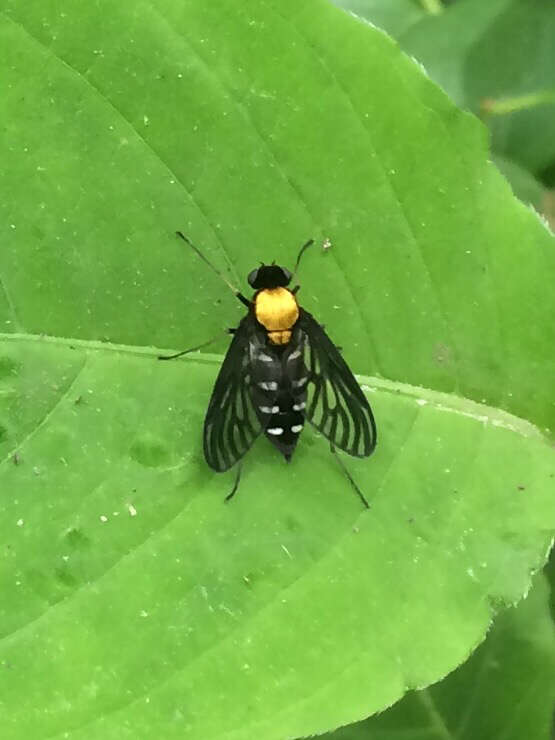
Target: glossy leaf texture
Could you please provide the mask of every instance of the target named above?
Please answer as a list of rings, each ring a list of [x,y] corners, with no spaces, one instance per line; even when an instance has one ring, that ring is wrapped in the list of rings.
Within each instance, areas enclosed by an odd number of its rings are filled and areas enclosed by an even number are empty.
[[[410,688],[428,686],[462,662],[482,639],[498,606],[519,601],[546,555],[553,533],[553,455],[548,428],[552,423],[554,243],[534,213],[517,202],[488,159],[483,127],[458,109],[388,37],[322,1],[181,3],[162,0],[155,5],[2,1],[4,139],[2,172],[4,241],[0,254],[0,444],[1,642],[0,700],[5,738],[277,738],[323,732],[382,710]],[[230,506],[222,504],[234,477],[212,473],[202,460],[201,423],[222,356],[201,355],[159,364],[156,347],[193,347],[238,321],[243,310],[209,269],[174,236],[182,229],[237,284],[261,259],[293,266],[298,248],[311,235],[317,242],[300,267],[301,303],[319,318],[361,381],[377,415],[378,449],[370,460],[343,459],[372,504],[365,513],[323,440],[307,430],[289,467],[262,439],[247,456],[240,491]]]

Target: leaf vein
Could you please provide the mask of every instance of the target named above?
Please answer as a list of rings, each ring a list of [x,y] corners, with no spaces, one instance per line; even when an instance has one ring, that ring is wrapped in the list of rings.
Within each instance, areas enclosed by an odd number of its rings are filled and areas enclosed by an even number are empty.
[[[191,202],[196,208],[214,235],[227,260],[237,280],[237,275],[232,261],[222,239],[207,213],[191,189],[187,188],[183,180],[178,176],[155,148],[140,132],[126,116],[123,111],[116,106],[86,75],[68,62],[31,33],[24,25],[0,11],[0,16],[20,29],[32,41],[49,55],[58,61],[62,66],[80,79],[101,101],[112,109],[126,125],[130,128],[145,147],[165,168],[171,176],[181,187]]]
[[[411,242],[414,246],[430,285],[435,296],[440,310],[442,322],[451,336],[454,347],[458,346],[454,339],[455,334],[453,327],[447,318],[447,312],[441,298],[441,293],[434,279],[427,263],[420,243],[402,200],[393,181],[382,160],[381,155],[374,145],[371,137],[371,133],[348,91],[344,86],[335,73],[329,66],[317,48],[302,32],[294,22],[294,17],[287,18],[280,14],[272,4],[275,13],[281,17],[303,40],[311,50],[316,58],[344,96],[361,128],[365,132],[371,151],[375,154],[385,181],[394,197],[399,212],[406,226]],[[460,369],[458,355],[455,351],[456,372],[455,385],[456,390],[460,392]]]
[[[15,326],[19,333],[22,329],[24,332],[24,328],[20,322],[16,311],[15,306],[8,291],[4,280],[0,274],[0,288],[4,295]]]
[[[46,425],[62,402],[68,397],[87,364],[87,356],[85,355],[84,361],[55,402],[42,418],[27,435],[18,442],[15,448],[10,451],[4,459],[0,461],[0,467],[8,463],[12,458],[15,452],[19,450],[36,434]]]
[[[162,20],[169,30],[180,39],[195,56],[209,75],[233,102],[245,121],[251,128],[274,165],[276,170],[290,189],[294,196],[304,209],[316,229],[320,231],[321,227],[319,221],[301,190],[294,182],[275,152],[256,124],[253,117],[232,88],[228,87],[214,69],[209,66],[208,62],[184,35],[180,33],[168,22],[159,9],[149,5],[149,9]],[[367,321],[361,310],[351,285],[342,266],[338,264],[336,255],[332,251],[332,256],[352,297],[356,312],[359,316],[361,325],[368,338],[377,367],[380,367],[376,345]]]

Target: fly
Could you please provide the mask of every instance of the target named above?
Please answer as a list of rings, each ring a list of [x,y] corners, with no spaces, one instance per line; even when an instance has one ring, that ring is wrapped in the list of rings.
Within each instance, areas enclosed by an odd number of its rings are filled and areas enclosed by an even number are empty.
[[[299,286],[288,287],[296,274],[303,254],[314,240],[307,241],[299,252],[293,273],[282,266],[262,264],[248,274],[248,283],[254,291],[252,299],[245,298],[185,235],[178,231],[177,235],[186,242],[211,269],[218,274],[248,310],[237,328],[227,330],[233,337],[216,380],[204,422],[203,445],[206,462],[214,471],[223,472],[239,463],[234,487],[225,500],[230,500],[238,489],[241,470],[240,462],[257,437],[263,432],[289,463],[292,457],[306,420],[329,440],[331,450],[365,507],[370,506],[337,453],[336,447],[355,457],[368,457],[376,446],[376,427],[371,407],[340,352],[314,317],[299,305],[296,296]],[[158,359],[173,359],[211,344],[214,339],[199,346]]]

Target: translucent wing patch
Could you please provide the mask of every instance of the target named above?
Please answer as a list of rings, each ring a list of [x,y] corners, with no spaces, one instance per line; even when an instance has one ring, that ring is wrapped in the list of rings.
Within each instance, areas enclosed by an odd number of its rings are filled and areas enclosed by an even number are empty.
[[[208,465],[220,473],[230,468],[246,453],[262,430],[262,425],[255,411],[249,393],[250,379],[249,345],[249,330],[252,325],[252,318],[248,315],[241,322],[233,337],[215,384],[204,422],[204,454]]]
[[[309,421],[327,438],[336,446],[353,456],[364,457],[371,454],[376,444],[376,426],[370,406],[351,371],[338,350],[318,323],[309,313],[301,309],[300,316],[295,329],[301,333],[304,346],[304,361],[308,371],[307,396],[305,414]]]

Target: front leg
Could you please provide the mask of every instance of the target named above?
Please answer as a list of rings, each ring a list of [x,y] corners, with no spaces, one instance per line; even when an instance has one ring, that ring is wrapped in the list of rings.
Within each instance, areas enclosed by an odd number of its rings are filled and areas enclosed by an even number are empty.
[[[216,341],[221,337],[221,332],[219,334],[207,341],[202,344],[174,354],[168,355],[164,355],[158,356],[158,360],[168,360],[175,359],[184,355],[192,352],[197,351],[211,344]],[[223,331],[228,334],[233,334],[236,332],[236,328],[229,328]]]

